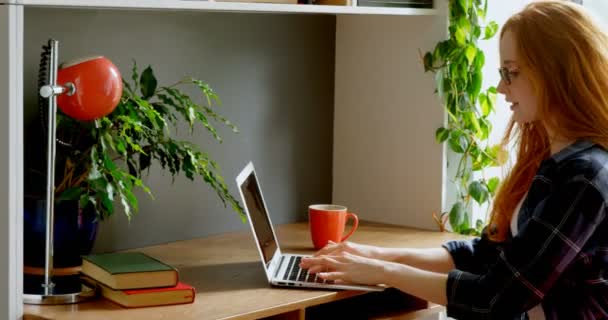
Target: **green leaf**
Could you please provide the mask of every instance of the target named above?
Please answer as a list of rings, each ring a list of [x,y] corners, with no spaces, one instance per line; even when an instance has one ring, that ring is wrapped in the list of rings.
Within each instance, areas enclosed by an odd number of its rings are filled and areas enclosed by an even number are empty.
[[[482,8],[478,8],[477,11],[477,16],[482,20],[480,21],[485,21],[486,15],[486,13]]]
[[[98,194],[101,198],[101,203],[103,208],[107,213],[109,215],[113,214],[114,211],[113,202],[110,198],[108,194],[103,192],[99,192]]]
[[[143,72],[140,79],[140,83],[142,96],[143,100],[147,100],[154,95],[157,87],[157,81],[150,66],[148,66]]]
[[[79,187],[71,187],[73,188],[68,188],[63,191],[56,199],[57,201],[74,200],[79,199],[84,189],[85,188]]]
[[[477,137],[481,137],[483,134],[483,132],[479,122],[474,112],[465,112],[465,116],[467,121],[471,124],[473,130],[474,130]]]
[[[430,59],[432,62],[431,66],[434,66],[434,64],[441,65],[447,57],[450,45],[450,43],[447,39],[443,41],[439,42],[435,47],[433,51],[432,55]]]
[[[479,97],[478,95],[478,100],[481,111],[483,116],[486,117],[490,114],[491,110],[492,112],[491,106],[485,93],[480,93]]]
[[[458,27],[456,30],[455,35],[457,42],[460,46],[464,46],[466,44],[466,40],[467,32],[462,28]]]
[[[227,119],[220,115],[214,112],[211,108],[207,107],[203,107],[203,109],[208,116],[213,118],[214,120],[218,121],[231,128],[233,132],[237,133],[239,132],[238,128]]]
[[[488,187],[484,184],[478,181],[474,181],[469,185],[468,190],[468,192],[477,203],[482,204],[486,202],[489,197],[489,192]]]
[[[470,227],[466,229],[461,229],[460,232],[461,234],[466,235],[479,236],[480,234],[478,230],[474,228],[470,228]]]
[[[125,144],[123,139],[119,137],[119,138],[116,139],[116,144],[115,144],[117,152],[126,157],[126,149]]]
[[[491,195],[495,195],[498,185],[500,181],[498,177],[493,177],[487,181],[488,191],[489,191]]]
[[[507,151],[502,148],[501,145],[497,144],[487,149],[486,152],[493,160],[494,161],[493,165],[496,166],[501,166],[506,163],[508,159],[508,155]]]
[[[120,195],[120,201],[126,216],[127,216],[128,220],[131,221],[133,214],[132,208],[128,201],[126,197],[122,192]]]
[[[109,145],[112,150],[116,150],[116,148],[114,144],[113,139],[110,133],[109,132],[105,132],[103,135],[102,143]]]
[[[470,231],[470,222],[471,220],[469,212],[466,209],[464,213],[464,218],[461,224],[459,229],[460,229],[462,233],[468,234]]]
[[[465,55],[467,59],[469,65],[471,65],[473,62],[477,54],[477,50],[475,46],[471,44],[466,48],[465,53]]]
[[[463,203],[459,201],[452,206],[452,207],[449,213],[449,220],[450,224],[454,230],[454,231],[458,231],[460,225],[464,222],[465,218],[465,208]]]
[[[483,230],[484,224],[483,220],[479,219],[476,220],[475,228],[476,228],[478,232],[481,232]]]
[[[481,118],[479,123],[481,128],[482,133],[480,137],[478,137],[482,140],[487,140],[489,136],[492,129],[492,124],[484,117],[485,118]]]
[[[424,71],[427,72],[433,69],[433,55],[429,52],[428,52],[424,55],[423,59],[424,67]]]
[[[470,85],[467,89],[467,93],[472,97],[477,97],[480,92],[482,83],[482,80],[483,76],[481,71],[477,72],[475,72],[472,76]]]
[[[90,196],[88,195],[89,194],[84,192],[80,194],[79,205],[80,208],[86,208],[90,201]]]
[[[458,0],[458,2],[460,6],[463,11],[463,12],[467,12],[469,10],[470,2],[472,0]]]
[[[87,179],[90,180],[95,180],[101,177],[101,174],[99,170],[99,165],[98,167],[99,160],[97,156],[97,151],[95,147],[94,146],[91,150],[90,156],[91,160],[91,168]]]
[[[112,183],[108,183],[106,186],[106,190],[105,191],[109,200],[113,202],[114,198],[114,187]]]
[[[478,50],[476,53],[475,60],[473,63],[474,67],[474,69],[478,71],[479,73],[482,70],[485,63],[485,55],[483,51],[482,50]]]
[[[450,132],[449,130],[443,127],[441,127],[436,130],[436,135],[435,133],[437,143],[442,143],[446,140],[448,139]]]
[[[494,36],[498,29],[498,25],[495,21],[491,21],[486,27],[485,29],[483,41],[491,38]]]
[[[495,105],[497,92],[496,87],[489,87],[487,91],[487,96],[489,101],[492,105],[493,106]],[[493,110],[493,107],[492,108]]]
[[[117,169],[116,165],[111,158],[107,153],[104,153],[103,156],[103,165],[107,170],[112,171]]]
[[[474,39],[475,40],[472,40],[476,42],[479,38],[481,34],[481,29],[478,25],[474,25],[473,28],[472,35]]]
[[[458,18],[456,23],[459,28],[463,29],[464,32],[468,35],[471,29],[471,21],[464,15]]]
[[[448,144],[453,151],[457,153],[464,153],[467,148],[469,143],[465,135],[459,130],[455,130],[450,133],[450,136],[448,140]]]

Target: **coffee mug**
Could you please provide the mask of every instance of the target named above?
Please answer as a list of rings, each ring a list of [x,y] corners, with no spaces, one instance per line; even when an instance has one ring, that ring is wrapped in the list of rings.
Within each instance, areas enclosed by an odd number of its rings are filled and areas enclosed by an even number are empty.
[[[309,225],[313,244],[316,250],[323,248],[330,240],[336,243],[344,241],[350,237],[358,227],[358,218],[356,214],[348,212],[346,207],[338,205],[324,204],[309,205]],[[354,222],[350,232],[345,236],[343,236],[346,223],[348,218],[352,218]]]

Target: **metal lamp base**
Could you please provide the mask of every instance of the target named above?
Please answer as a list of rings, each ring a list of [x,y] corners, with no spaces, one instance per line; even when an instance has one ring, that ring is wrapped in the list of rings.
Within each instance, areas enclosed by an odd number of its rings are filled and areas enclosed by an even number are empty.
[[[71,293],[53,294],[45,294],[41,292],[44,291],[44,288],[40,288],[41,294],[23,294],[23,303],[27,304],[42,305],[72,304],[81,302],[92,298],[96,296],[96,292],[95,288],[82,283],[80,292]]]

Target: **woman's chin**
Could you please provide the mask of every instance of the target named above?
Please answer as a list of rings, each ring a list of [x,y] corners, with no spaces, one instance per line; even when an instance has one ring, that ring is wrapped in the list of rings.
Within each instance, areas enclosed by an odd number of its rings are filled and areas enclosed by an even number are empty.
[[[514,114],[513,117],[513,121],[519,126],[521,126],[527,122],[516,114]]]

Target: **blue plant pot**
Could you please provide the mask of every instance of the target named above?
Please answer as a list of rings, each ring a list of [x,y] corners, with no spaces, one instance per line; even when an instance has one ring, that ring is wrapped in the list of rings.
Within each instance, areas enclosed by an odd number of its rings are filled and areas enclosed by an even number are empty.
[[[54,268],[61,268],[79,266],[83,263],[80,255],[85,255],[91,252],[97,232],[97,222],[95,214],[92,208],[80,209],[77,201],[62,201],[55,204],[54,219]],[[45,255],[46,223],[46,200],[32,199],[27,199],[24,203],[25,210],[24,215],[24,265],[34,267],[44,267]]]
[[[82,266],[82,256],[91,252],[95,239],[98,225],[95,213],[92,208],[80,209],[77,201],[62,201],[55,204],[54,225],[53,268],[70,268]],[[26,198],[24,202],[24,267],[31,267],[44,270],[45,258],[46,220],[46,200]],[[71,275],[54,276],[53,281],[56,285],[56,292],[71,292],[78,291],[80,286],[77,272]],[[40,289],[43,282],[43,276],[25,272],[24,277],[24,293],[37,293]]]

